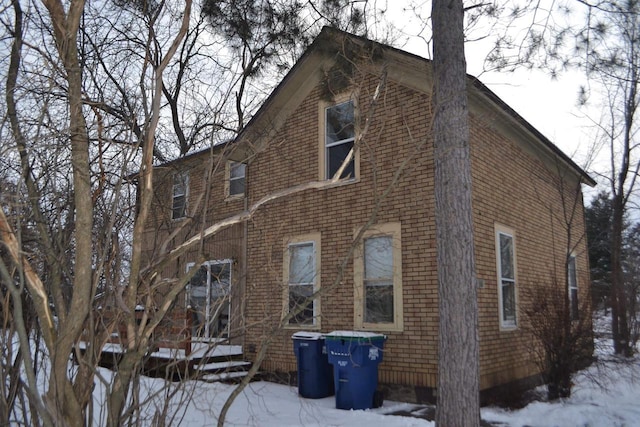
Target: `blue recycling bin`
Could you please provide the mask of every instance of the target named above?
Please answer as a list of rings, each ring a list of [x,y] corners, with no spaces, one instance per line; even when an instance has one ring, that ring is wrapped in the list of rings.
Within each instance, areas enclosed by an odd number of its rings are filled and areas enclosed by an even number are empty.
[[[315,399],[330,396],[334,393],[333,374],[333,368],[328,362],[327,354],[324,337],[321,333],[307,332],[298,332],[292,335],[294,350],[297,361],[297,378],[299,395],[303,397]]]
[[[382,361],[384,344],[386,336],[374,333],[351,331],[335,331],[325,335],[329,363],[333,365],[335,391],[336,409],[367,409],[380,405],[375,405],[374,400],[378,383],[378,365]]]

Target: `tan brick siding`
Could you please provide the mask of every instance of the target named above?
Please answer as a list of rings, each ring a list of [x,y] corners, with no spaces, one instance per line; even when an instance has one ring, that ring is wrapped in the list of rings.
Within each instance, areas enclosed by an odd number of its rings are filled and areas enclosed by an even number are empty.
[[[246,314],[249,324],[260,325],[247,330],[246,342],[258,345],[277,323],[282,304],[282,249],[280,243],[284,237],[316,232],[322,235],[322,285],[328,288],[322,297],[322,332],[353,328],[353,262],[347,262],[343,277],[337,286],[333,286],[339,267],[352,242],[353,230],[367,221],[375,203],[374,194],[381,193],[390,182],[397,167],[420,141],[429,141],[401,178],[396,188],[386,199],[377,215],[377,223],[401,221],[403,253],[404,332],[390,332],[380,373],[380,382],[435,387],[437,367],[437,279],[433,209],[433,166],[429,128],[431,123],[429,97],[390,82],[361,151],[361,174],[359,182],[318,191],[311,191],[269,205],[252,221],[249,234],[249,295]],[[481,384],[484,388],[533,374],[535,369],[527,352],[530,343],[520,327],[514,331],[499,331],[494,224],[499,223],[513,228],[516,233],[519,309],[527,302],[523,289],[549,281],[554,271],[562,271],[563,232],[560,223],[551,224],[553,216],[561,216],[557,183],[550,170],[518,145],[499,134],[487,118],[472,120],[472,144],[476,246],[478,277],[484,280],[484,287],[479,291],[481,351]],[[317,174],[318,123],[316,118],[320,94],[316,89],[285,123],[282,142],[252,163],[253,176],[249,188],[251,200],[256,200],[273,190],[314,179]],[[288,371],[296,369],[290,336],[293,331],[279,331],[268,353],[266,369]],[[373,75],[360,88],[360,106],[369,104],[363,94],[371,92],[377,82]],[[586,271],[586,258],[583,244],[578,247],[578,265],[583,277]],[[587,298],[588,285],[586,275],[581,281],[581,298]],[[580,208],[574,228],[583,232],[582,213]]]
[[[354,230],[368,222],[378,198],[392,182],[396,170],[405,159],[412,158],[393,190],[379,203],[375,223],[401,222],[404,323],[403,332],[389,332],[380,373],[380,382],[436,388],[438,315],[437,270],[436,263],[430,97],[389,80],[360,151],[360,180],[320,190],[310,190],[264,205],[248,223],[246,287],[241,295],[245,352],[249,356],[268,339],[269,347],[263,370],[291,372],[297,369],[290,336],[298,329],[278,329],[283,307],[283,239],[311,233],[321,233],[321,332],[354,328],[353,260],[344,261],[353,242]],[[531,342],[524,332],[522,309],[528,302],[527,289],[549,285],[562,275],[566,248],[566,225],[562,222],[575,196],[567,176],[562,201],[556,165],[541,162],[526,146],[505,136],[499,116],[473,115],[471,125],[474,218],[477,274],[485,285],[479,290],[481,388],[486,388],[536,373],[529,351]],[[319,131],[318,110],[322,92],[318,86],[303,100],[272,139],[262,142],[267,148],[251,161],[246,172],[249,204],[272,192],[317,179]],[[495,243],[495,224],[509,227],[515,231],[519,327],[511,331],[500,331]],[[152,259],[166,237],[180,222],[170,220],[171,191],[170,169],[158,174],[161,191],[144,249]],[[572,223],[577,260],[580,300],[589,300],[589,282],[582,205],[579,199]],[[205,257],[230,257],[242,261],[243,224],[208,240],[204,247]],[[224,168],[220,168],[211,182],[211,198],[205,223],[210,223],[242,210],[244,201],[224,201]],[[189,195],[190,204],[203,192],[203,174],[208,157],[207,153],[184,162],[192,167]],[[358,82],[360,116],[364,118],[378,78],[371,73]],[[192,250],[164,272],[169,277],[183,271],[187,262],[195,260],[197,253]],[[203,218],[196,216],[192,225],[175,236],[174,245],[198,231]]]

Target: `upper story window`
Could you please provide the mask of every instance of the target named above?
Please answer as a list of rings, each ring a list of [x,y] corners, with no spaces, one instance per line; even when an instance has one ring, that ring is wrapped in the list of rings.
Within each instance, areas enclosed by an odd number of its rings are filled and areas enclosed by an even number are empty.
[[[323,141],[321,145],[321,179],[332,179],[349,155],[351,157],[340,176],[340,179],[356,179],[358,174],[358,162],[357,153],[353,152],[355,139],[355,108],[353,99],[348,101],[324,107],[324,113],[322,123],[324,129],[323,136]]]
[[[355,307],[355,327],[363,329],[401,331],[403,327],[402,275],[401,268],[402,261],[401,238],[401,226],[399,222],[374,226],[365,232],[362,241],[357,245],[354,257]]]
[[[516,277],[515,244],[514,234],[511,230],[501,227],[496,226],[496,245],[499,301],[500,319],[500,326],[503,328],[515,328],[517,325],[517,310]]]
[[[173,187],[172,210],[172,219],[178,219],[183,218],[186,216],[189,179],[189,174],[186,172],[176,172],[173,176]]]
[[[577,281],[576,258],[574,255],[570,255],[568,260],[567,267],[567,276],[569,297],[570,309],[571,320],[577,320],[579,316],[578,297],[578,285]]]
[[[320,234],[311,234],[286,241],[284,261],[285,298],[284,305],[284,315],[295,312],[288,322],[288,326],[298,326],[319,327],[319,299],[311,296],[319,289],[320,255]]]
[[[233,197],[245,195],[246,173],[246,163],[230,161],[227,164],[227,172],[226,197]]]

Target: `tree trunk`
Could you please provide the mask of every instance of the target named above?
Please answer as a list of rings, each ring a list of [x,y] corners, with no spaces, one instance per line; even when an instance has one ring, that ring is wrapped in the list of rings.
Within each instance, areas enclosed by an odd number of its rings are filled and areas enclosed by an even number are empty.
[[[78,55],[77,36],[81,17],[84,11],[84,0],[73,0],[66,6],[59,0],[42,0],[50,16],[57,49],[65,70],[68,87],[69,125],[75,211],[75,251],[73,289],[69,310],[74,316],[67,316],[59,328],[66,333],[59,335],[54,347],[50,349],[52,360],[52,370],[48,393],[49,405],[61,422],[70,425],[82,425],[93,379],[93,372],[85,364],[80,364],[80,370],[73,385],[67,374],[69,356],[84,327],[91,305],[91,296],[93,284],[92,244],[93,218],[93,207],[91,193],[89,153],[89,139],[82,107],[82,72]]]
[[[461,0],[433,1],[432,16],[434,43],[434,113],[435,209],[437,237],[437,253],[439,288],[439,360],[436,420],[436,426],[478,426],[480,421],[479,400],[479,352],[477,294],[475,276],[474,243],[471,198],[471,171],[469,147],[469,116],[467,104],[466,77],[466,64],[464,54],[463,5]]]
[[[624,203],[619,193],[613,198],[612,221],[611,254],[611,297],[612,319],[612,336],[615,354],[619,354],[627,356],[631,356],[630,340],[630,336],[627,319],[626,297],[624,289],[622,266],[622,235],[624,216]]]

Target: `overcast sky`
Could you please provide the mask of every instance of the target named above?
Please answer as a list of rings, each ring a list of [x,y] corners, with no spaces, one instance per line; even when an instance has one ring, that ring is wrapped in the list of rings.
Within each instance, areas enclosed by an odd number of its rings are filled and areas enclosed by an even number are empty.
[[[579,165],[584,167],[587,159],[587,155],[595,140],[593,124],[586,116],[584,111],[578,108],[577,103],[580,86],[586,82],[584,75],[577,71],[567,72],[554,79],[546,72],[536,69],[520,69],[515,72],[483,72],[483,62],[490,48],[490,43],[474,41],[466,44],[467,73],[479,77],[481,81],[548,138],[557,145]],[[395,0],[388,3],[392,22],[407,34],[416,34],[420,31],[418,19],[405,9],[410,0]],[[424,57],[430,57],[429,48],[425,40],[419,37],[408,38],[406,43],[399,48]],[[424,1],[423,15],[429,16],[431,1]],[[597,111],[591,110],[590,115],[597,119]],[[598,165],[591,165],[586,168],[590,169]]]

